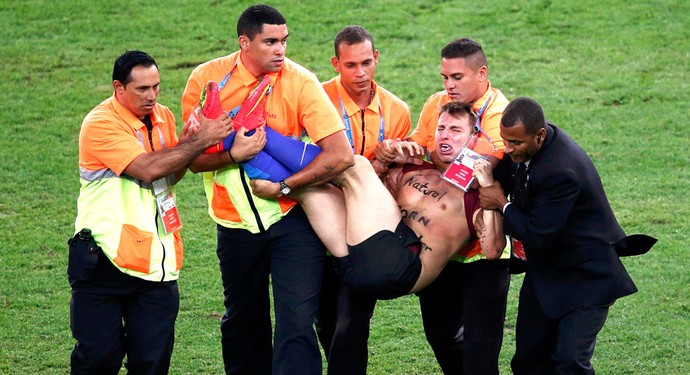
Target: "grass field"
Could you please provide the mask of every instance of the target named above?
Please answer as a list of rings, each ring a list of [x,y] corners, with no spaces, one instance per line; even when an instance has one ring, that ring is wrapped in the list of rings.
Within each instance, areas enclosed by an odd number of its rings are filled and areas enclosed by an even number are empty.
[[[287,56],[313,70],[322,81],[331,78],[332,38],[346,24],[361,24],[373,33],[381,55],[376,80],[409,103],[414,123],[427,96],[443,87],[438,71],[440,48],[455,37],[469,36],[483,44],[488,57],[491,82],[509,97],[530,96],[542,104],[549,119],[564,128],[588,151],[598,168],[619,221],[628,233],[644,232],[660,239],[650,254],[623,260],[641,291],[614,304],[598,343],[593,363],[600,374],[690,374],[690,275],[687,262],[690,225],[690,132],[687,121],[690,86],[690,2],[681,0],[635,1],[507,1],[365,1],[306,0],[271,2],[286,16],[291,34]],[[162,78],[160,102],[169,106],[180,119],[180,98],[189,72],[199,63],[236,50],[236,17],[251,1],[0,1],[0,110],[3,134],[0,139],[0,374],[67,374],[73,341],[69,329],[69,287],[66,279],[67,237],[72,234],[79,186],[77,160],[78,133],[84,114],[113,92],[110,78],[114,58],[127,49],[142,49],[158,60]],[[222,308],[222,292],[215,251],[215,229],[207,215],[200,177],[189,173],[177,190],[184,228],[186,259],[180,283],[181,305],[171,374],[222,374],[218,325]],[[441,373],[424,338],[416,297],[378,303],[371,330],[370,374],[437,374]],[[513,351],[516,302],[521,276],[512,280],[501,365],[501,373],[510,373],[508,364]]]

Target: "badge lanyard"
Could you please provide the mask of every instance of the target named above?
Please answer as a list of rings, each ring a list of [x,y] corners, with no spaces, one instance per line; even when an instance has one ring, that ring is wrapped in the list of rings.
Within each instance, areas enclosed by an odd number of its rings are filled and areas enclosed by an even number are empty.
[[[237,61],[235,61],[235,63],[231,69],[227,74],[218,84],[218,90],[221,91],[224,87],[232,75],[233,72],[237,66]],[[241,106],[242,105],[239,105],[229,112],[229,117],[234,118],[239,110]],[[269,90],[265,93],[267,97],[271,92],[273,88],[269,86]]]
[[[342,116],[344,125],[345,125],[347,137],[353,151],[353,153],[356,153],[353,137],[351,124],[349,116],[345,110],[343,103],[339,95],[338,97]],[[379,144],[384,140],[384,119],[381,106],[380,104],[380,100],[378,100],[378,107],[380,118],[380,123],[378,139]],[[364,121],[362,125],[364,127]]]
[[[218,88],[219,92],[223,89],[227,82],[230,78],[231,77],[233,72],[237,66],[237,61],[235,61],[234,65],[224,78],[218,83]],[[242,105],[238,105],[238,106],[229,112],[229,117],[234,118],[241,106]]]
[[[473,128],[474,131],[482,133],[486,137],[488,142],[492,145],[493,145],[493,143],[491,139],[483,130],[481,126],[481,119],[484,112],[493,97],[490,93],[488,98],[486,102],[485,102],[477,113],[477,119],[475,124]]]
[[[152,190],[155,197],[157,209],[166,234],[181,229],[182,225],[176,205],[175,198],[173,194],[171,183],[168,177],[162,177],[152,182]],[[156,127],[158,131],[162,148],[163,150],[165,147],[165,141],[160,127]],[[137,129],[137,134],[140,141],[144,146],[144,141],[141,132]]]
[[[237,61],[235,61],[234,65],[224,78],[218,83],[218,88],[220,92],[232,75],[233,72],[237,66]]]
[[[155,127],[158,129],[159,137],[161,142],[162,148],[165,148],[165,143],[160,127]],[[144,142],[143,137],[140,131],[137,128],[136,132],[139,139],[142,144],[143,146],[144,144]],[[152,146],[152,150],[153,152],[153,148]]]

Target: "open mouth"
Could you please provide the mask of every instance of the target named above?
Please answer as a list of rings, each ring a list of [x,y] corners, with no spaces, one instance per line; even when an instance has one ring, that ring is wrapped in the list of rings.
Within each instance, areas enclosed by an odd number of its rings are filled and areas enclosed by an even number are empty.
[[[446,155],[448,155],[452,153],[453,149],[450,145],[446,144],[439,144],[438,149],[439,153]]]

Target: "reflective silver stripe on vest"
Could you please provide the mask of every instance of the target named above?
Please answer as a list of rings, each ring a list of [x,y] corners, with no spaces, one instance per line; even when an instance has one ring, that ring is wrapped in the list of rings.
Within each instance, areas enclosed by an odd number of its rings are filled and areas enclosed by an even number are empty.
[[[128,175],[124,174],[122,176],[118,176],[114,171],[108,168],[100,170],[92,171],[88,170],[84,168],[80,167],[80,178],[88,182],[92,182],[97,181],[102,179],[113,178],[121,178],[129,180],[137,184],[140,188],[147,189],[152,189],[152,184],[143,181]]]

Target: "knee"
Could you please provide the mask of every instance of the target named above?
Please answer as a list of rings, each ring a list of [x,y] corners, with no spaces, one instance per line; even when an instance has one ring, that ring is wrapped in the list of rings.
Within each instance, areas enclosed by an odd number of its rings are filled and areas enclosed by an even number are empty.
[[[340,175],[333,179],[333,182],[340,186],[346,183],[346,181],[355,179],[359,176],[361,176],[367,173],[367,169],[370,169],[372,173],[376,174],[375,173],[372,166],[368,159],[361,155],[354,155],[354,163],[342,173]]]
[[[354,162],[351,167],[346,171],[349,173],[362,173],[368,169],[373,169],[369,160],[363,156],[361,155],[354,155]]]
[[[354,162],[353,167],[360,167],[363,165],[368,165],[370,164],[369,160],[365,157],[357,154],[358,155],[353,155],[354,157]]]

